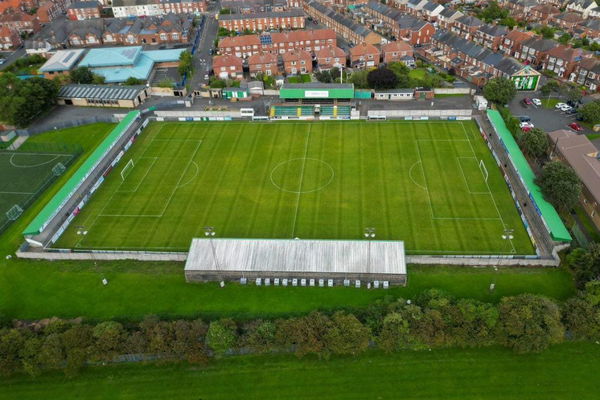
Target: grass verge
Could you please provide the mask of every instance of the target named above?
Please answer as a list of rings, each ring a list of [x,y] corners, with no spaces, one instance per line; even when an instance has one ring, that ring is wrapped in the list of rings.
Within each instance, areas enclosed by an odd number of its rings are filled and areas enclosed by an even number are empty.
[[[74,379],[67,379],[59,373],[45,375],[36,379],[21,377],[1,381],[0,399],[111,399],[203,399],[207,400],[260,399],[440,399],[448,400],[513,399],[543,400],[554,399],[596,399],[600,390],[596,374],[600,364],[600,346],[586,343],[561,344],[539,355],[517,355],[505,349],[493,348],[466,350],[450,349],[427,352],[404,352],[388,355],[377,352],[354,358],[337,358],[327,361],[308,359],[298,360],[292,356],[246,356],[226,358],[206,367],[189,365],[184,363],[165,365],[130,365],[90,368]]]

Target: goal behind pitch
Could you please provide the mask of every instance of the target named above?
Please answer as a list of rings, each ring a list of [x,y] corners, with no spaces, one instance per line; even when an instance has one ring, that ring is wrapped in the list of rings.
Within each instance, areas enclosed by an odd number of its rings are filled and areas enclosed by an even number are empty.
[[[125,180],[128,175],[134,167],[134,163],[132,159],[130,159],[121,171],[121,177],[123,181]]]
[[[483,161],[484,160],[480,160],[479,165],[479,167],[483,175],[485,182],[489,181],[488,180],[489,174],[487,169]]]

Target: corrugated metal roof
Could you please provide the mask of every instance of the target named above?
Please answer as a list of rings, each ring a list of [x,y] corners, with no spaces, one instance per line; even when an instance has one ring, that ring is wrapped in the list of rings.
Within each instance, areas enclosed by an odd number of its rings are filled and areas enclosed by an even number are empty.
[[[185,268],[186,271],[231,272],[235,271],[292,273],[296,272],[315,273],[392,274],[406,275],[406,267],[403,241],[331,240],[223,239],[210,239],[200,238],[192,241]]]
[[[63,86],[60,90],[58,96],[60,98],[79,98],[103,100],[120,100],[127,99],[132,100],[136,98],[140,92],[145,89],[145,86],[127,86],[105,85],[85,85],[74,84]]]

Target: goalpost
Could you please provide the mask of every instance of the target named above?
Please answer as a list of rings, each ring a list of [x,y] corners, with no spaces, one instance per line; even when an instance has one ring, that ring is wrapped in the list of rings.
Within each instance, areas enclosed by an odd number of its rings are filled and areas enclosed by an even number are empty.
[[[122,169],[120,174],[123,181],[125,180],[127,176],[130,172],[133,169],[134,165],[133,159],[130,159],[127,163]]]
[[[487,183],[489,174],[487,169],[483,161],[484,160],[480,160],[479,165],[479,167],[484,177],[485,183],[486,181]]]

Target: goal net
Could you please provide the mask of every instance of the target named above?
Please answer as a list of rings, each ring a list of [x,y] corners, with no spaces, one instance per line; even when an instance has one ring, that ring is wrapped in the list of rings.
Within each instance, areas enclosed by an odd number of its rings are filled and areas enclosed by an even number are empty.
[[[134,163],[132,159],[130,159],[121,171],[121,177],[123,181],[124,181],[133,168],[134,167]]]
[[[484,160],[480,160],[479,165],[479,167],[483,175],[485,182],[487,182],[489,174],[487,169],[483,161]]]
[[[52,172],[54,175],[55,176],[59,176],[63,174],[65,172],[66,168],[63,164],[59,162],[52,168]]]
[[[6,216],[8,220],[12,221],[16,220],[23,212],[23,210],[19,205],[15,205],[9,209],[6,213]]]

